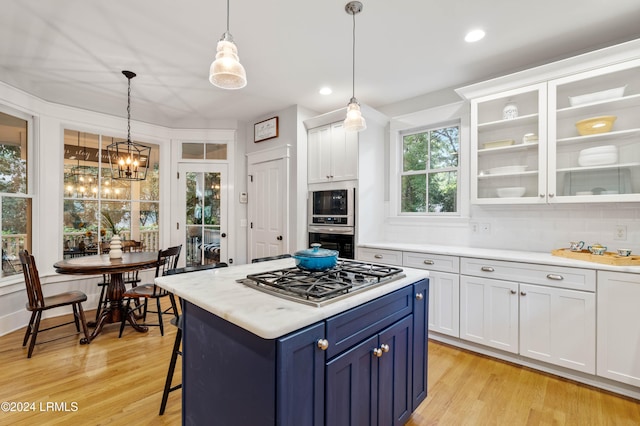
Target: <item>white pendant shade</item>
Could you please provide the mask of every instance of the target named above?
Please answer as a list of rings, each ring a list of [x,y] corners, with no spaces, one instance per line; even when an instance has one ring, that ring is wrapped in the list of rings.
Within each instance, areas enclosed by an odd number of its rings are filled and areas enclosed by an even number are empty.
[[[211,65],[209,79],[212,84],[223,89],[240,89],[246,86],[247,82],[245,68],[240,64],[235,43],[231,40],[229,40],[225,37],[218,42],[216,58]]]
[[[366,129],[366,120],[362,116],[360,106],[356,100],[353,97],[347,108],[347,115],[344,121],[344,127],[345,131],[350,132],[356,132],[361,131]]]

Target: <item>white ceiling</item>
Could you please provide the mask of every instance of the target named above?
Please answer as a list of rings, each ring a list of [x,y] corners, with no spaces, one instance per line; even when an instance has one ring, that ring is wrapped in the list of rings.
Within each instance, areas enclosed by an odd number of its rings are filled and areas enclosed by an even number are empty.
[[[215,55],[216,43],[226,28],[226,2],[222,0],[54,0],[2,0],[0,7],[0,81],[48,101],[126,117],[126,79],[120,71],[126,69],[139,74],[132,81],[132,119],[177,128],[208,128],[218,120],[248,121],[295,104],[322,113],[345,107],[351,96],[351,54],[352,18],[343,10],[347,0],[230,0],[230,28],[249,78],[246,88],[227,92],[208,83],[208,69]],[[356,97],[364,104],[378,108],[421,95],[490,78],[601,47],[640,37],[640,0],[628,0],[363,0],[363,12],[356,16]],[[467,30],[480,26],[488,33],[485,39],[472,45],[462,41]],[[333,95],[322,96],[317,93],[324,84],[333,87]]]

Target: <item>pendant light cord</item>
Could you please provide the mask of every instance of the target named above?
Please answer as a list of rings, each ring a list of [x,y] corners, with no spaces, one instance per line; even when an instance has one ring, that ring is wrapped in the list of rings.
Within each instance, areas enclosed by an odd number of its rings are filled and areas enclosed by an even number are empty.
[[[127,114],[127,141],[131,143],[130,128],[130,108],[131,88],[131,79],[132,78],[128,77],[128,93]]]
[[[227,0],[227,33],[229,33],[229,26],[230,6],[230,0]]]
[[[353,23],[352,46],[352,98],[356,97],[355,96],[355,55],[356,51],[355,47],[356,39],[356,27],[355,12],[352,11]]]

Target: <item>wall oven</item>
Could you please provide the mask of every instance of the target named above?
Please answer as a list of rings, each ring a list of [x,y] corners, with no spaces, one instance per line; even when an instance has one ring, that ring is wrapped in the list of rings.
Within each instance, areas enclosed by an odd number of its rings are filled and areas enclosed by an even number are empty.
[[[349,189],[321,190],[309,192],[308,220],[309,244],[320,243],[324,249],[337,250],[340,258],[355,259],[355,222],[354,218],[355,204],[355,188]]]

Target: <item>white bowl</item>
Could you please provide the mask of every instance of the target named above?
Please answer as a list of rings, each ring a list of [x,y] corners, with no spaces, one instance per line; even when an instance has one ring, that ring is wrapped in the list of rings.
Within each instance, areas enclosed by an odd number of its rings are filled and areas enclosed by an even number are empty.
[[[497,188],[496,190],[498,197],[502,198],[506,198],[521,197],[525,194],[527,188],[523,187],[504,187],[502,188]]]
[[[624,86],[615,88],[587,94],[576,96],[569,96],[569,102],[571,106],[576,106],[595,102],[618,98],[622,97],[627,86]]]
[[[585,149],[579,152],[578,162],[579,166],[584,167],[604,165],[615,164],[618,160],[618,155],[617,148],[611,144],[606,146],[603,146]]]

